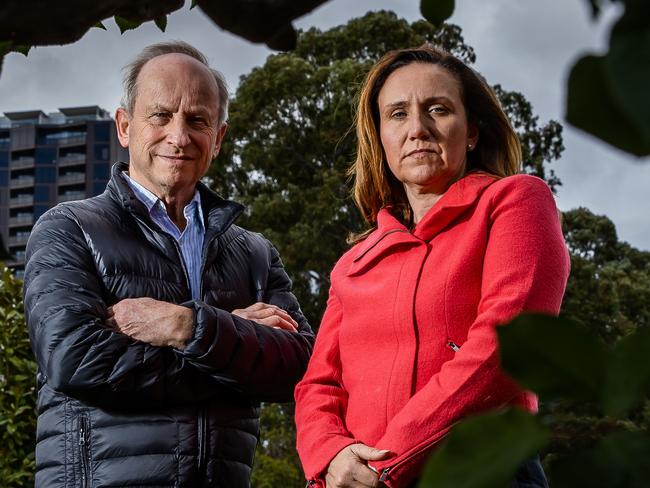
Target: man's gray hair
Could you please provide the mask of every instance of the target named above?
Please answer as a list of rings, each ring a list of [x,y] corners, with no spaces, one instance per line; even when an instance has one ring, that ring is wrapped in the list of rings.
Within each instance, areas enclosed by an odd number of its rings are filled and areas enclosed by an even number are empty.
[[[158,43],[145,47],[132,62],[123,67],[123,96],[121,102],[122,107],[130,114],[132,114],[135,106],[135,100],[137,93],[137,79],[143,67],[147,62],[156,57],[167,54],[185,54],[195,59],[207,67],[213,75],[218,87],[219,118],[218,123],[219,128],[227,119],[228,113],[228,101],[229,99],[228,88],[223,75],[218,71],[210,67],[205,56],[198,50],[186,42],[180,41],[171,41]]]

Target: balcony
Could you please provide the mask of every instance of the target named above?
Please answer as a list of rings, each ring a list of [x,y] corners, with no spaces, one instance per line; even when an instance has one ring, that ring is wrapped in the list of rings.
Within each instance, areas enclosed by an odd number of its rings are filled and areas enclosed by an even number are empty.
[[[59,185],[65,185],[74,184],[85,183],[85,173],[71,173],[60,176],[59,175],[58,182]]]
[[[33,186],[35,181],[34,176],[19,176],[21,177],[10,179],[10,188],[14,189],[15,188],[20,188],[29,187]]]
[[[58,196],[58,201],[59,203],[68,201],[79,200],[86,198],[86,195],[84,191],[76,191],[72,192],[67,192]]]
[[[68,155],[59,157],[57,161],[57,166],[62,167],[73,166],[85,164],[86,156],[85,154],[70,154]]]
[[[34,157],[23,157],[10,161],[10,169],[17,169],[30,168],[34,167],[35,161]]]
[[[26,245],[29,237],[29,233],[24,233],[8,237],[7,244],[9,246],[22,246]]]
[[[20,195],[9,200],[9,207],[13,207],[32,206],[34,202],[34,198],[33,195]]]
[[[24,214],[9,218],[9,226],[18,226],[33,225],[34,221],[34,217],[33,214]]]
[[[57,140],[58,145],[60,146],[67,145],[65,146],[76,145],[85,145],[86,141],[86,136],[78,136],[74,137],[70,137],[58,139]]]
[[[24,266],[25,262],[26,252],[23,248],[19,250],[14,252],[13,254],[13,258],[6,261],[5,264],[10,267],[23,266]]]

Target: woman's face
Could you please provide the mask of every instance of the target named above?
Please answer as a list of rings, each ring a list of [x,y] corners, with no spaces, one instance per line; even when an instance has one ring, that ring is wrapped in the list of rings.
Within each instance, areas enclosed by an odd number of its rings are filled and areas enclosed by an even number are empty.
[[[475,146],[479,132],[473,127],[468,127],[467,117],[461,96],[461,87],[455,77],[444,68],[435,64],[415,62],[400,68],[391,73],[379,93],[378,104],[380,119],[380,138],[389,168],[396,178],[403,183],[408,195],[412,192],[442,194],[450,185],[464,174],[467,145]]]

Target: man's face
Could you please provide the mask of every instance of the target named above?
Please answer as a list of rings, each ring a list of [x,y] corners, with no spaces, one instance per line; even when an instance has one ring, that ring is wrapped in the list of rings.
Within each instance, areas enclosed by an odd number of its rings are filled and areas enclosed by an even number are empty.
[[[210,70],[195,59],[183,54],[167,54],[152,59],[144,65],[137,79],[135,102],[131,115],[121,108],[115,113],[119,140],[123,147],[128,147],[130,156],[129,176],[165,201],[168,197],[190,199],[196,184],[205,174],[211,161],[218,153],[227,125],[218,123],[219,107],[218,87]]]

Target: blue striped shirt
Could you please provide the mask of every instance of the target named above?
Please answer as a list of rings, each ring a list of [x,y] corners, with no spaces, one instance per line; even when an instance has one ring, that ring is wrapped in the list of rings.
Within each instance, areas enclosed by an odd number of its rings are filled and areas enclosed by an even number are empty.
[[[125,171],[122,174],[137,198],[145,205],[152,220],[163,230],[174,238],[178,244],[187,273],[192,296],[193,299],[201,299],[201,272],[202,250],[205,233],[204,222],[199,191],[195,190],[193,198],[184,208],[183,212],[187,223],[185,228],[182,232],[170,218],[163,202],[155,195],[147,189],[129,177]]]

